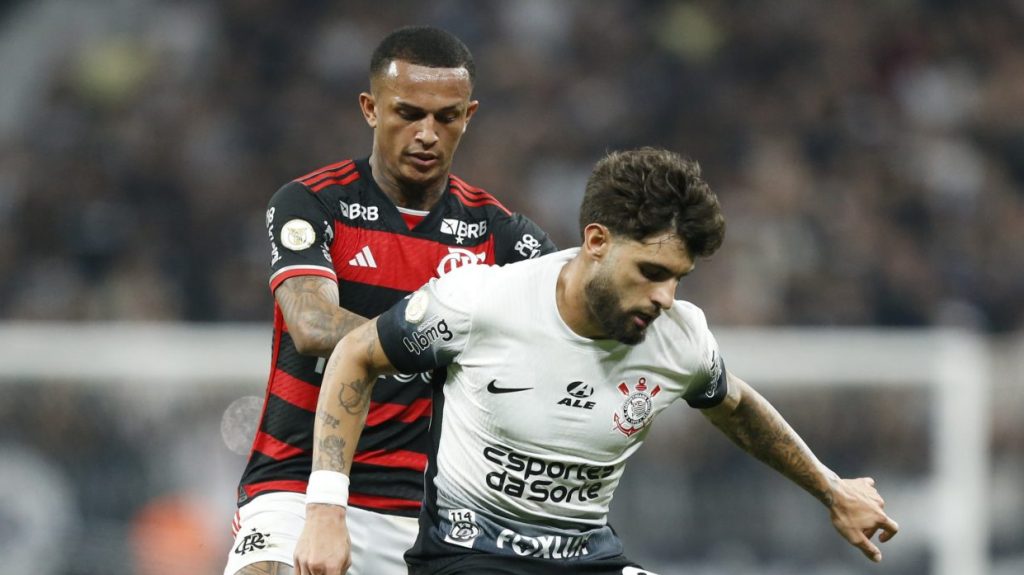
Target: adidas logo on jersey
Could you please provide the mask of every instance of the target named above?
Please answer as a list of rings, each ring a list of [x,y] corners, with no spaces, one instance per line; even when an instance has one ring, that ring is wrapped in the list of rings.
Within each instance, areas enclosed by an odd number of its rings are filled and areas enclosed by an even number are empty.
[[[365,246],[358,252],[357,252],[353,258],[348,261],[349,265],[356,267],[378,268],[377,264],[370,250],[369,246]]]

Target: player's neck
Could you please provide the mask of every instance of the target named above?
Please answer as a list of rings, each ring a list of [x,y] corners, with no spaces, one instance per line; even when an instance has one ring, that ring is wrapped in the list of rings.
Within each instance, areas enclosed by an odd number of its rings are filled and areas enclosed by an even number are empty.
[[[420,186],[410,184],[406,182],[401,182],[390,173],[379,165],[375,156],[371,156],[369,162],[373,179],[382,192],[398,207],[416,210],[429,211],[439,200],[445,189],[448,179],[447,174],[433,182]]]
[[[580,336],[595,339],[600,339],[601,329],[589,312],[586,302],[585,286],[586,282],[586,264],[578,255],[562,267],[556,285],[556,303],[558,312],[565,324],[575,333]]]

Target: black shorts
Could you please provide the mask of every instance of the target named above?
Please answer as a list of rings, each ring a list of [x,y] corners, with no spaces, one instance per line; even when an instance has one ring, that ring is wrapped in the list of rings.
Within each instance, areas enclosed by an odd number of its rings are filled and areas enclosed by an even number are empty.
[[[409,575],[658,575],[644,569],[623,555],[602,560],[584,561],[555,561],[526,557],[513,557],[501,555],[479,554],[467,554],[462,556],[439,559],[409,565]]]

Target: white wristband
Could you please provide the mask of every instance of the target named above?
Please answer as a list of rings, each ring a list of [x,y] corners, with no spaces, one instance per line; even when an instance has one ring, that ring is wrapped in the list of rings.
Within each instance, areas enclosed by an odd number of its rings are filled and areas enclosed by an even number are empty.
[[[316,470],[311,473],[306,492],[306,504],[315,503],[343,506],[347,506],[349,490],[349,477],[343,473],[326,470]]]

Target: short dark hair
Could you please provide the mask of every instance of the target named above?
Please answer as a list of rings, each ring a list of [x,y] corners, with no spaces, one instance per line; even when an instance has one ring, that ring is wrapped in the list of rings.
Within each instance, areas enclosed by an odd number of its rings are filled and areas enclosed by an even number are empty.
[[[370,69],[371,77],[376,76],[394,60],[400,60],[417,65],[436,68],[465,68],[469,74],[471,85],[475,82],[475,64],[471,53],[466,45],[454,35],[438,28],[427,26],[407,26],[393,31],[384,38],[374,51],[371,58]]]
[[[611,232],[639,241],[658,233],[673,231],[682,239],[691,257],[709,257],[720,247],[724,238],[725,222],[717,197],[702,178],[699,164],[668,150],[646,147],[640,149],[610,153],[598,162],[588,180],[580,212],[581,233],[588,224],[597,223],[606,226]]]

